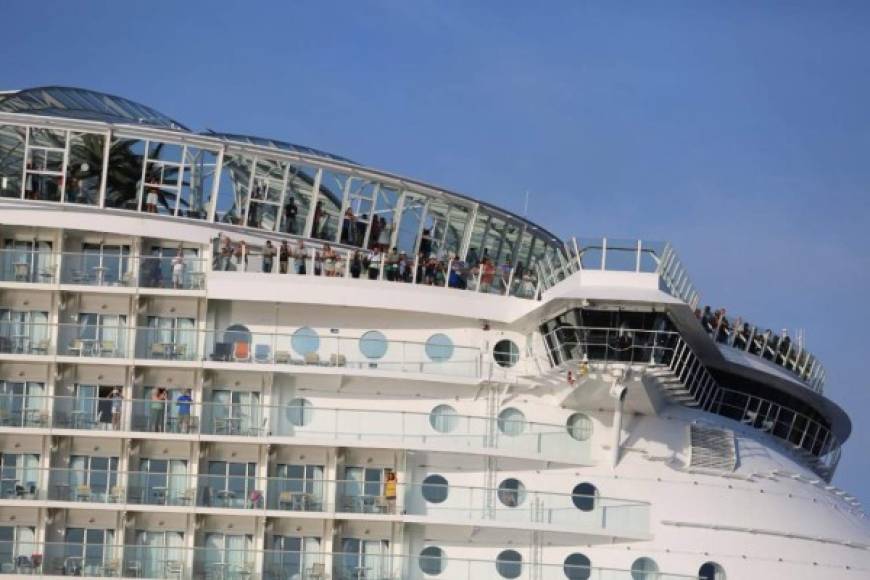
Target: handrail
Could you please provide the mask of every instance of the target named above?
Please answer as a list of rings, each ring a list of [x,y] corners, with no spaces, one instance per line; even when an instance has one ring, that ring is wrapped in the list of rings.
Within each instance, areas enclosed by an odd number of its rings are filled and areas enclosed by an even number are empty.
[[[833,476],[841,453],[841,443],[828,426],[809,416],[784,405],[721,386],[678,332],[666,331],[650,331],[639,329],[622,329],[573,326],[563,326],[547,333],[545,337],[551,361],[558,366],[571,362],[587,361],[630,364],[645,364],[652,368],[664,367],[677,378],[686,392],[676,401],[683,404],[691,403],[704,411],[733,419],[754,430],[769,434],[791,451],[810,456],[803,461],[817,473],[828,480]]]
[[[242,246],[215,258],[212,270],[254,272],[291,276],[302,275],[393,282],[466,290],[474,292],[531,299],[537,299],[537,278],[532,269],[520,269],[507,263],[500,265],[465,262],[454,255],[440,256],[425,256],[419,253],[412,258],[404,253],[387,253],[374,250],[341,248],[316,240],[307,241],[304,247],[288,247],[286,254],[280,243],[273,244],[273,254],[267,258],[262,247],[249,248]]]
[[[817,357],[796,340],[792,340],[785,330],[779,336],[769,328],[764,331],[740,317],[733,319],[726,318],[724,309],[711,312],[709,307],[705,307],[704,311],[695,313],[704,331],[716,342],[767,360],[791,372],[806,383],[808,387],[819,394],[823,393],[826,374],[824,367]]]
[[[338,550],[329,552],[318,549],[288,550],[272,549],[169,546],[153,546],[131,543],[125,545],[113,543],[91,544],[68,542],[44,542],[35,540],[0,541],[0,561],[19,574],[55,576],[97,576],[123,578],[158,577],[198,578],[209,577],[235,578],[250,577],[262,578],[325,577],[330,578],[371,577],[383,580],[398,580],[419,575],[421,568],[448,572],[450,580],[474,580],[491,577],[499,566],[524,578],[589,578],[593,579],[632,578],[633,571],[624,569],[556,563],[473,558],[461,558],[427,555],[423,552],[417,554],[371,553]],[[654,572],[655,580],[697,580],[697,575],[675,574]],[[378,535],[365,538],[376,542]]]

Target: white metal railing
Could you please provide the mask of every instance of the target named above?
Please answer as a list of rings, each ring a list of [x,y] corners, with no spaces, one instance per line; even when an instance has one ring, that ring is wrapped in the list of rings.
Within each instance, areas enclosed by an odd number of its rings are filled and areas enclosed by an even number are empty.
[[[708,306],[699,314],[700,324],[715,342],[765,359],[792,372],[817,393],[823,393],[826,374],[825,369],[820,360],[805,348],[802,340],[793,340],[786,330],[777,335],[770,329],[763,330],[759,327],[751,324],[740,317],[734,318],[727,317],[724,310],[710,311]]]
[[[681,336],[677,332],[613,328],[565,326],[553,330],[544,336],[553,364],[560,365],[582,361],[608,363],[641,364],[664,367],[678,380],[684,391],[677,401],[686,404],[690,402],[702,410],[732,419],[756,430],[769,434],[791,451],[797,452],[803,462],[828,480],[832,477],[841,454],[841,443],[828,425],[815,418],[780,403],[721,386]]]

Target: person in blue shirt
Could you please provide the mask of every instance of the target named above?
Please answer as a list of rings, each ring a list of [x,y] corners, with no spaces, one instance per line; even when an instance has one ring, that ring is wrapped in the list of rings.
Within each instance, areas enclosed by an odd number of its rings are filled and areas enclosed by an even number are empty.
[[[177,411],[179,422],[179,428],[182,433],[188,433],[190,428],[191,406],[193,401],[189,390],[185,390],[176,400]]]

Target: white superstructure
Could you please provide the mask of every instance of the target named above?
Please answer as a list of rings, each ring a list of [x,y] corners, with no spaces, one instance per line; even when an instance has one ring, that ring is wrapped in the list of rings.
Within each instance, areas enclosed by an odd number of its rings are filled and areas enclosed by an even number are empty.
[[[851,425],[846,412],[823,395],[825,370],[799,338],[759,328],[721,311],[707,312],[671,245],[623,240],[560,240],[540,226],[474,199],[290,143],[230,134],[198,134],[142,104],[81,89],[48,87],[0,94],[0,574],[136,578],[293,579],[765,579],[870,578],[870,527],[858,500],[830,483]]]

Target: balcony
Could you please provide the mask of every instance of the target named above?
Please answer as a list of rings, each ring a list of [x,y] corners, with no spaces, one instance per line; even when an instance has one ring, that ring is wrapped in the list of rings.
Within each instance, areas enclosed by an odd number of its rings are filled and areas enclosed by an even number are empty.
[[[483,356],[479,348],[451,345],[442,349],[443,353],[433,353],[431,345],[419,342],[386,339],[378,332],[356,337],[348,337],[331,334],[321,335],[304,328],[292,333],[242,333],[234,331],[206,331],[204,335],[206,360],[217,363],[225,362],[263,365],[267,364],[327,368],[346,368],[360,370],[375,370],[388,372],[429,374],[477,379],[482,377]]]
[[[120,431],[163,433],[220,440],[227,437],[265,440],[286,439],[318,445],[373,446],[455,452],[477,453],[497,451],[518,456],[577,464],[589,464],[591,451],[588,442],[573,439],[564,425],[546,424],[517,419],[505,419],[455,414],[454,410],[445,416],[436,416],[429,413],[317,407],[302,398],[288,404],[268,406],[256,403],[186,403],[171,400],[162,402],[147,399],[115,400],[105,397],[6,395],[0,398],[0,428],[68,429],[93,432]]]
[[[57,252],[49,249],[35,250],[5,250],[0,250],[0,282],[12,282],[36,284],[57,284],[103,288],[143,288],[185,290],[203,290],[205,286],[206,261],[202,258],[188,256],[170,257],[156,255],[146,256],[133,256],[128,253],[68,252]]]
[[[449,580],[476,580],[494,577],[503,572],[502,576],[522,580],[562,580],[566,578],[585,578],[591,580],[629,580],[635,576],[631,570],[570,565],[563,563],[530,563],[519,560],[496,560],[449,558],[442,553],[408,556],[385,552],[346,551],[342,552],[236,549],[170,547],[137,545],[89,544],[32,541],[28,542],[0,542],[0,574],[48,576],[75,576],[129,578],[174,578],[180,580],[207,578],[226,580],[251,580],[255,578],[266,580],[363,580],[396,580],[421,579],[446,572]],[[655,580],[694,580],[698,576],[655,572]]]

